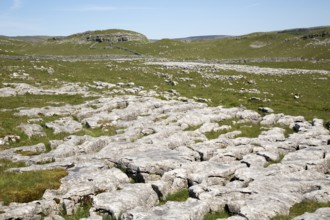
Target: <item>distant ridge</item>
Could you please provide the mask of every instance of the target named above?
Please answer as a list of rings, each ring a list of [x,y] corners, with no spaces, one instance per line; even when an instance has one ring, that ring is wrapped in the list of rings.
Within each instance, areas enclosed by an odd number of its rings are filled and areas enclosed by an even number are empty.
[[[10,36],[12,37],[7,37],[14,40],[28,41],[33,42],[38,42],[47,40],[47,39],[51,37],[49,36]],[[2,37],[6,37],[8,36],[4,36]]]
[[[172,40],[192,40],[190,41],[199,40],[206,40],[219,39],[232,37],[233,36],[225,35],[205,35],[203,36],[193,36],[182,38],[175,38]]]
[[[297,28],[282,30],[276,32],[279,33],[284,33],[298,35],[305,34],[309,34],[311,32],[321,30],[327,28],[329,28],[330,26],[319,26],[317,27],[301,28]]]

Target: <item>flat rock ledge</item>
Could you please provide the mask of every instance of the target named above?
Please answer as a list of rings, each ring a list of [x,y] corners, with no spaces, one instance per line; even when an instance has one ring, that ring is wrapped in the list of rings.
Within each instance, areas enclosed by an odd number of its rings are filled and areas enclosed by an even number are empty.
[[[306,199],[321,202],[330,202],[330,160],[329,131],[323,125],[323,120],[316,119],[311,123],[301,117],[270,113],[263,117],[257,112],[240,108],[209,107],[205,104],[186,99],[182,101],[172,100],[161,100],[145,93],[139,96],[127,95],[112,97],[105,97],[74,106],[47,106],[47,115],[44,108],[22,109],[16,115],[26,116],[32,119],[42,114],[48,116],[56,115],[63,118],[45,124],[55,132],[75,133],[87,126],[91,129],[112,127],[116,129],[116,135],[95,137],[71,135],[62,140],[52,140],[50,146],[51,150],[46,152],[44,144],[0,151],[0,157],[19,162],[24,162],[29,166],[8,170],[8,172],[22,172],[62,168],[68,170],[68,176],[62,178],[60,189],[46,191],[40,200],[27,203],[12,203],[6,206],[0,204],[0,219],[42,219],[64,219],[59,216],[64,208],[69,216],[74,213],[86,198],[91,201],[90,216],[84,219],[101,219],[106,216],[124,220],[143,219],[178,219],[201,220],[208,213],[225,209],[233,215],[230,219],[247,219],[251,220],[270,219],[279,214],[288,214],[290,207]],[[237,123],[256,123],[265,128],[257,138],[237,137],[240,131],[230,131],[230,126],[220,124],[231,119]],[[160,206],[160,201],[181,189],[189,189],[189,199],[183,202],[169,201]],[[322,208],[313,213],[307,213],[294,219],[329,219],[329,208]],[[22,124],[22,129],[30,135],[43,134],[42,128],[38,126],[29,127]],[[18,150],[42,152],[38,155],[26,156],[18,154]],[[286,136],[283,127],[295,128],[296,132]],[[207,139],[208,132],[223,132],[213,139]]]

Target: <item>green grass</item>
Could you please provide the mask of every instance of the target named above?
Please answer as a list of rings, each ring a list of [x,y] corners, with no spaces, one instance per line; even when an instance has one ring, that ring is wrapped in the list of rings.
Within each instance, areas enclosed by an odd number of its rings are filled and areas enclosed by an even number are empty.
[[[328,50],[329,46],[305,46],[313,41],[312,39],[304,40],[291,33],[283,33],[279,34],[274,32],[269,32],[267,33],[255,33],[243,36],[230,38],[201,41],[184,41],[164,39],[156,42],[148,43],[125,42],[122,44],[126,47],[144,54],[159,57],[164,57],[173,59],[190,60],[205,60],[232,59],[236,59],[268,57],[297,57],[320,58],[329,58],[330,54]],[[261,48],[254,48],[250,47],[257,42],[262,42],[265,46]],[[330,27],[315,32],[329,31]],[[324,38],[320,38],[322,41]]]
[[[43,152],[28,151],[27,151],[18,150],[14,152],[23,156],[32,156],[39,155]]]
[[[286,154],[280,154],[276,160],[271,160],[267,162],[264,166],[266,168],[271,165],[274,164],[280,163],[283,159],[285,155]]]
[[[144,60],[127,61],[99,60],[64,61],[60,60],[22,60],[0,59],[0,88],[6,83],[27,83],[36,87],[51,88],[58,88],[69,82],[78,83],[82,86],[89,86],[95,81],[101,81],[110,83],[127,82],[134,82],[136,86],[142,86],[147,90],[158,88],[158,92],[168,91],[174,89],[187,98],[199,97],[212,100],[207,105],[214,106],[236,107],[242,105],[249,109],[257,111],[260,106],[270,107],[277,113],[284,113],[290,115],[302,115],[308,120],[319,118],[330,121],[329,82],[329,76],[318,74],[271,76],[220,70],[213,71],[212,68],[201,68],[197,73],[194,69],[187,73],[179,68],[169,69],[158,66],[149,66],[144,64]],[[282,33],[255,33],[234,38],[220,39],[205,41],[193,41],[189,42],[166,39],[154,42],[125,42],[111,44],[118,47],[107,49],[109,43],[100,43],[88,42],[79,45],[74,41],[83,35],[70,36],[68,42],[50,41],[41,41],[37,43],[11,40],[0,37],[0,54],[11,55],[60,55],[65,56],[78,55],[131,55],[132,53],[118,48],[128,49],[149,56],[168,58],[172,60],[210,60],[233,59],[248,60],[243,64],[263,67],[329,70],[330,46],[308,46],[313,40],[301,40],[306,31],[294,31]],[[86,98],[79,95],[35,95],[27,94],[23,96],[9,97],[0,97],[0,138],[9,135],[17,135],[21,137],[20,143],[13,143],[8,146],[0,146],[0,150],[10,147],[26,146],[43,143],[49,148],[49,140],[62,139],[70,134],[64,133],[54,135],[51,129],[44,128],[46,136],[28,138],[17,126],[23,123],[27,123],[28,118],[15,116],[18,108],[22,107],[29,108],[69,104],[76,105],[95,98]],[[38,199],[46,188],[57,188],[59,184],[59,179],[67,174],[65,170],[54,170],[18,173],[7,173],[5,169],[24,165],[1,160],[0,173],[0,200],[7,204],[13,201],[23,202]],[[209,139],[213,139],[224,133],[239,129],[242,137],[257,137],[262,130],[259,124],[246,123],[242,124],[233,124],[231,120],[220,122],[220,125],[228,124],[232,126],[232,130],[219,132],[209,132],[205,134]],[[249,58],[272,58],[274,57],[302,57],[321,61],[319,62],[300,61],[290,62],[269,62],[249,63]],[[84,128],[75,135],[89,135],[95,137],[106,135],[113,135],[117,132],[115,127],[109,127],[105,129],[100,128],[94,129]],[[293,207],[290,212],[294,213],[298,210],[303,211],[314,210],[318,207],[330,205],[307,201]],[[171,201],[185,201],[189,196],[188,189],[183,189],[169,196],[161,204]],[[224,76],[241,75],[245,77],[237,80],[216,80],[203,78],[200,72]],[[170,74],[173,80],[180,83],[175,86],[171,85],[154,73],[163,73]],[[83,204],[72,219],[76,219],[87,216],[88,204]],[[30,79],[15,79],[10,76],[15,72],[30,74]],[[227,217],[228,213],[220,212],[207,215],[206,219]],[[239,92],[241,88],[259,90],[262,94],[251,94]],[[52,76],[45,71],[37,68],[41,66],[54,68],[55,72]],[[58,116],[47,117],[40,115],[43,120],[41,124],[58,119]],[[254,101],[248,100],[255,96],[264,99],[270,99],[270,102]],[[251,48],[255,42],[265,44],[263,48]],[[313,30],[307,33],[316,33],[320,31],[330,31],[329,27],[319,30]],[[265,164],[279,163],[284,156],[280,155],[278,159]],[[94,32],[96,34],[108,34],[118,30]],[[90,90],[101,95],[106,89],[98,90],[91,88]],[[193,81],[181,81],[180,77],[189,77]],[[20,152],[27,156],[33,156],[35,152]],[[287,136],[294,131],[285,126]],[[189,127],[186,131],[193,131],[200,127]],[[292,94],[300,94],[301,98],[296,100]],[[248,80],[254,80],[256,84],[247,84]],[[166,116],[157,120],[164,120]],[[51,104],[55,102],[60,104]]]
[[[194,131],[200,128],[201,126],[202,125],[199,125],[195,126],[190,126],[183,130],[186,131]]]
[[[147,56],[161,57],[173,59],[186,60],[208,60],[231,59],[282,57],[300,57],[320,59],[330,59],[329,46],[308,45],[316,40],[312,39],[303,40],[302,37],[307,33],[299,32],[285,32],[281,33],[273,32],[266,33],[254,33],[242,36],[220,39],[197,41],[184,41],[164,39],[154,42],[147,42],[145,39],[140,42],[122,42],[114,43],[113,45],[130,49]],[[69,36],[66,41],[43,41],[35,43],[24,41],[17,41],[9,39],[2,39],[1,49],[10,51],[4,54],[55,55],[80,55],[103,54],[120,54],[124,51],[104,49],[104,46],[97,45],[95,49],[89,49],[95,42],[87,42],[79,45],[77,41],[92,33],[88,32]],[[117,30],[94,31],[93,34],[110,34],[119,31]],[[312,31],[309,33],[321,33],[325,31],[330,31],[329,26],[321,29]],[[255,44],[263,44],[265,47],[257,48],[250,47]],[[329,38],[328,36],[324,38],[320,37],[316,39],[321,41]],[[138,33],[127,31],[134,34]]]
[[[64,169],[58,169],[38,171],[24,172],[20,173],[12,172],[6,172],[7,169],[14,167],[21,167],[25,165],[21,163],[17,164],[10,161],[1,159],[0,162],[1,166],[0,167],[0,200],[6,205],[12,202],[29,202],[35,200],[40,199],[46,189],[57,189],[60,185],[60,179],[68,174]]]
[[[80,220],[78,219],[89,217],[89,211],[92,206],[92,200],[89,196],[85,196],[80,202],[79,200],[80,205],[77,210],[72,214],[74,215],[67,215],[65,208],[61,216],[66,220]]]
[[[307,200],[305,200],[300,203],[296,204],[292,207],[290,209],[289,215],[280,215],[273,218],[271,219],[274,220],[288,220],[292,219],[297,216],[299,216],[305,213],[306,212],[314,213],[317,209],[325,207],[330,207],[330,203],[321,203],[313,201]]]
[[[228,212],[224,211],[221,211],[213,213],[208,213],[208,214],[204,216],[204,220],[213,220],[220,219],[229,218],[231,216]]]
[[[238,119],[230,119],[219,122],[220,127],[222,125],[230,125],[232,129],[226,130],[214,131],[206,132],[205,135],[209,140],[218,138],[220,135],[225,134],[229,132],[236,131],[241,131],[241,134],[234,136],[237,137],[247,137],[251,138],[258,137],[262,131],[260,124],[250,123],[252,122],[246,123],[236,123],[236,120]]]
[[[165,200],[160,201],[160,205],[164,205],[167,201],[170,201],[182,202],[186,201],[189,197],[189,192],[187,188],[182,188],[184,189],[179,190],[176,192],[168,195]]]
[[[22,96],[8,97],[0,97],[0,108],[3,109],[13,109],[21,107],[43,107],[47,105],[53,105],[50,103],[60,103],[60,105],[63,105],[63,103],[74,105],[80,104],[88,100],[91,100],[91,98],[85,98],[79,95],[35,95],[27,94]]]

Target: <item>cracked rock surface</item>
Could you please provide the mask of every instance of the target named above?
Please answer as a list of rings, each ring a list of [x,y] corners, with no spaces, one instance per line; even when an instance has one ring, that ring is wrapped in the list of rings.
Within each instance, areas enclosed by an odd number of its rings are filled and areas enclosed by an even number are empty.
[[[111,216],[117,219],[189,219],[203,219],[207,213],[225,209],[234,215],[228,219],[270,219],[279,214],[285,215],[293,205],[307,199],[319,202],[330,202],[330,178],[329,174],[330,162],[329,130],[325,129],[321,120],[307,121],[303,118],[273,113],[263,116],[257,112],[240,108],[209,107],[205,104],[186,99],[184,101],[156,99],[146,91],[139,96],[127,95],[112,97],[105,97],[74,106],[69,105],[43,108],[21,109],[16,115],[31,117],[55,114],[61,118],[45,125],[55,132],[75,133],[87,125],[91,129],[116,127],[116,135],[95,137],[71,135],[62,140],[51,141],[50,151],[46,152],[44,146],[38,145],[2,151],[0,157],[10,159],[16,162],[24,162],[29,166],[9,170],[19,172],[60,168],[65,168],[69,174],[62,179],[60,188],[56,190],[46,190],[42,199],[28,203],[12,203],[8,206],[0,205],[0,219],[39,219],[42,215],[49,219],[58,219],[63,206],[68,214],[74,213],[84,198],[89,198],[92,202],[89,219],[102,219],[102,216]],[[265,127],[258,137],[236,137],[241,132],[230,130],[229,126],[221,123],[232,119],[237,123],[253,123]],[[158,205],[166,196],[184,188],[189,189],[189,199],[183,202],[169,201],[163,205]],[[320,209],[316,212],[305,214],[295,219],[326,219],[329,215],[329,209]],[[42,127],[21,125],[25,132],[32,135],[36,132],[42,134]],[[42,151],[40,155],[24,156],[18,154],[16,150]],[[299,126],[297,132],[286,136],[283,126],[292,127]],[[207,132],[222,132],[213,139],[208,139]]]

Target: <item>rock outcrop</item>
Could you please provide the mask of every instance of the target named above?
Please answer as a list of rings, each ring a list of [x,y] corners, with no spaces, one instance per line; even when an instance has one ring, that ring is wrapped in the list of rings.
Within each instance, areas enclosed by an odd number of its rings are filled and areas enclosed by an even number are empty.
[[[56,190],[47,190],[40,200],[21,204],[13,203],[7,206],[0,205],[0,219],[37,219],[42,215],[50,219],[58,218],[63,207],[69,215],[75,212],[86,197],[91,201],[90,219],[102,219],[102,216],[111,216],[117,219],[170,219],[174,218],[202,220],[207,213],[226,209],[233,215],[230,219],[270,219],[279,214],[288,214],[290,207],[306,199],[318,202],[330,202],[329,167],[330,169],[329,130],[323,127],[323,121],[316,119],[311,123],[300,117],[269,113],[263,117],[257,112],[240,108],[209,107],[204,103],[199,103],[189,99],[183,101],[173,100],[162,100],[152,97],[154,93],[141,90],[135,95],[126,95],[114,97],[104,97],[78,105],[52,106],[46,108],[20,109],[16,114],[33,118],[41,114],[48,116],[55,114],[63,118],[45,124],[56,132],[75,133],[87,125],[91,131],[98,128],[116,127],[116,135],[95,137],[71,135],[62,140],[54,140],[50,142],[50,151],[46,153],[44,145],[30,146],[2,151],[0,157],[19,162],[24,162],[30,166],[8,170],[8,172],[21,172],[59,168],[65,168],[69,175],[62,179],[60,188]],[[248,122],[264,126],[264,130],[256,138],[235,136],[241,132],[228,130],[228,125],[221,124],[225,121],[231,120],[237,123]],[[159,201],[182,189],[188,189],[190,198],[183,202],[169,202],[159,206]],[[328,209],[322,209],[313,214],[306,214],[298,219],[328,216]],[[299,128],[295,133],[285,136],[283,126],[293,128],[297,124]],[[37,128],[21,125],[22,129],[28,134],[35,135]],[[36,155],[23,156],[16,150],[40,152]],[[207,132],[220,132],[212,139],[207,139]]]

